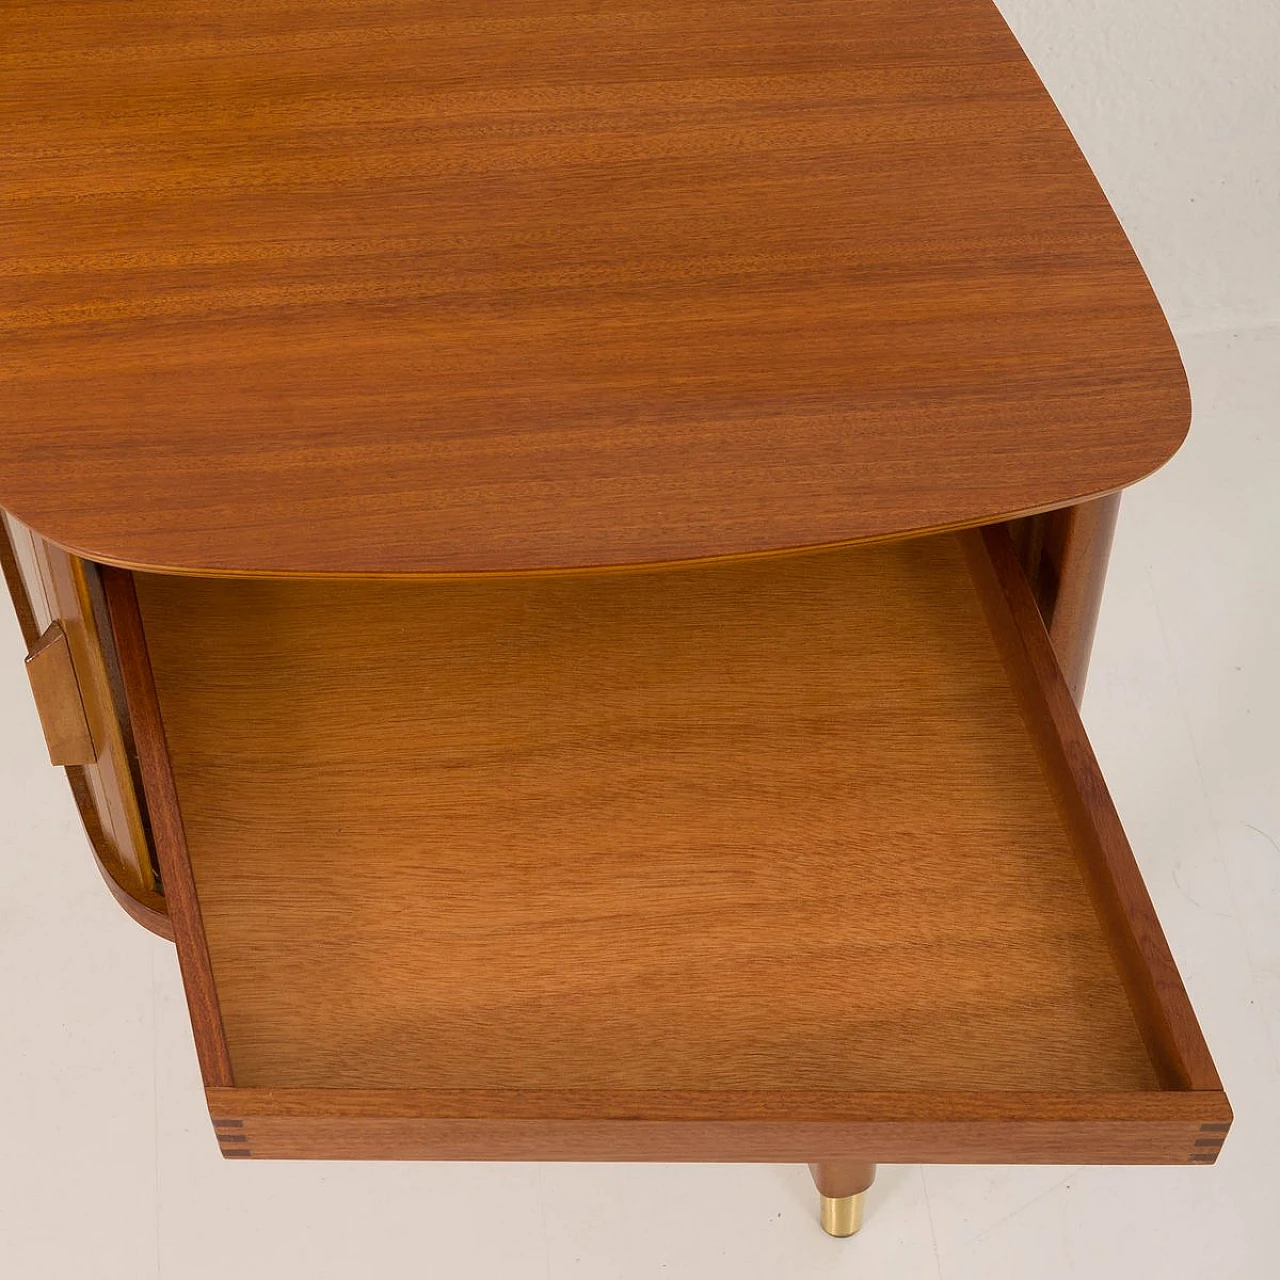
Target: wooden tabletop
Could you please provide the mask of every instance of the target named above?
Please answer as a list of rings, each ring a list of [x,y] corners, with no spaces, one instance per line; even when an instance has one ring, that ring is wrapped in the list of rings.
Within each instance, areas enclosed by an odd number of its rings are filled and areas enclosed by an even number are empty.
[[[0,301],[0,504],[56,542],[99,559],[143,568],[268,573],[472,572],[630,564],[778,550],[1000,518],[1112,490],[1144,476],[1177,449],[1190,415],[1184,372],[1159,307],[1118,223],[1053,104],[990,0],[309,0],[37,1],[6,6],[0,26],[0,169],[4,200]]]

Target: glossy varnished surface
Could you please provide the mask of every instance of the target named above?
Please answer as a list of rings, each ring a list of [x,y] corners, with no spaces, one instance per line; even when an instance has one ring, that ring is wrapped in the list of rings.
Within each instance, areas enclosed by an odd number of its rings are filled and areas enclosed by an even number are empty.
[[[138,576],[138,594],[236,1086],[474,1090],[493,1098],[523,1090],[620,1092],[1147,1091],[1158,1085],[1109,943],[955,537],[871,549],[651,573],[429,584],[283,583]]]
[[[1189,416],[1180,362],[1142,272],[1068,132],[990,0],[732,0],[719,4],[499,0],[195,4],[193,0],[6,4],[0,42],[0,165],[6,205],[0,303],[6,357],[0,376],[0,503],[58,542],[101,559],[155,567],[281,572],[462,571],[653,562],[848,540],[1013,514],[1122,486],[1159,465],[1179,443]]]
[[[1122,1094],[962,1093],[807,1094],[690,1092],[673,1094],[445,1092],[212,1088],[206,1093],[225,1155],[293,1159],[682,1160],[808,1162],[818,1153],[868,1152],[883,1163],[1211,1164],[1216,1158],[1232,1116],[1222,1092],[1143,1092]]]

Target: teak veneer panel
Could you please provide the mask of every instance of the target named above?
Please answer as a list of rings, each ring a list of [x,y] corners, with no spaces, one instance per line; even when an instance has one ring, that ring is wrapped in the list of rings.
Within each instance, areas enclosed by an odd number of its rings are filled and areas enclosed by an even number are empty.
[[[145,816],[135,784],[127,724],[115,694],[109,625],[96,602],[95,568],[68,554],[0,511],[0,561],[22,632],[30,651],[55,625],[65,633],[74,683],[87,724],[90,742],[82,763],[66,763],[66,773],[99,868],[114,898],[138,921],[163,936],[170,936],[152,865]]]
[[[1155,1091],[1161,1084],[1055,792],[967,564],[979,542],[949,536],[871,548],[642,573],[418,583],[281,582],[136,575],[138,599],[235,1083],[240,1088],[536,1091],[737,1094],[1001,1091],[1110,1094]]]
[[[683,1160],[805,1162],[856,1155],[886,1163],[1214,1163],[1230,1126],[1231,1111],[1221,1092],[1147,1092],[1116,1095],[988,1093],[938,1094],[720,1094],[602,1095],[594,1093],[521,1094],[497,1099],[494,1094],[347,1090],[214,1089],[207,1090],[212,1119],[226,1155],[260,1158],[389,1159]]]
[[[97,754],[86,716],[67,637],[60,624],[54,623],[28,652],[25,665],[45,737],[51,763],[66,766],[88,766],[96,763]]]
[[[0,154],[5,200],[0,504],[59,544],[101,561],[160,569],[273,573],[461,572],[632,564],[775,550],[1003,518],[1114,490],[1153,470],[1177,448],[1190,417],[1184,373],[1158,304],[1095,178],[991,0],[643,0],[495,0],[205,4],[205,0],[49,1],[6,6],[0,48]]]

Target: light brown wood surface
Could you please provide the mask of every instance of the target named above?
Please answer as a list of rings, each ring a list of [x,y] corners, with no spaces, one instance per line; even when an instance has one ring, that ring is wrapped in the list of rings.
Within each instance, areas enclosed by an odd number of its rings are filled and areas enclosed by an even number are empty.
[[[1117,492],[1101,498],[1009,522],[1007,528],[1039,610],[1049,630],[1056,659],[1077,707],[1082,701],[1120,503],[1121,494]]]
[[[878,548],[642,574],[422,584],[292,583],[137,576],[138,597],[236,1086],[248,1087],[634,1091],[1146,1091],[1160,1086],[1073,846],[954,536]]]
[[[837,1162],[820,1163],[810,1162],[810,1171],[820,1195],[833,1198],[844,1198],[865,1192],[875,1181],[876,1165],[845,1160]]]
[[[27,655],[25,666],[45,737],[51,763],[58,765],[93,765],[97,755],[87,720],[66,635],[59,623],[53,623],[42,635]]]
[[[1115,1094],[990,1092],[933,1094],[915,1091],[874,1094],[666,1092],[650,1095],[572,1092],[532,1093],[245,1089],[208,1089],[211,1116],[224,1149],[258,1158],[369,1159],[656,1160],[809,1162],[868,1153],[882,1163],[985,1163],[1212,1164],[1231,1124],[1231,1110],[1221,1091],[1176,1091]]]
[[[171,765],[157,703],[146,639],[143,635],[131,573],[109,567],[103,570],[102,585],[119,658],[119,669],[136,746],[140,774],[149,809],[151,831],[160,869],[204,1086],[227,1087],[233,1080],[216,990],[210,970],[208,950],[185,843],[184,820],[176,800]]]
[[[145,819],[135,779],[127,724],[113,688],[111,632],[95,604],[95,569],[48,542],[5,514],[0,512],[0,548],[8,586],[24,637],[30,649],[55,625],[63,630],[92,746],[81,754],[94,756],[91,763],[68,763],[67,775],[98,864],[114,896],[130,898],[137,908],[129,913],[161,933],[165,926],[157,915],[163,905],[157,894]]]
[[[171,941],[174,937],[164,898],[156,891],[149,846],[121,724],[114,716],[114,732],[107,732],[105,751],[94,765],[69,765],[64,768],[92,850],[93,860],[111,895],[130,917],[152,932]],[[39,567],[64,554],[45,546],[43,557],[36,554],[36,537],[0,512],[0,563],[24,640],[31,647],[39,642],[43,624],[56,616],[48,601],[59,598],[52,581],[47,585]],[[97,696],[94,705],[101,710],[110,680],[106,673],[111,627],[99,629],[95,623],[89,664],[85,674]],[[79,565],[78,581],[87,584],[86,566]],[[73,619],[82,625],[82,610],[70,608]]]
[[[963,540],[970,569],[1041,762],[1058,801],[1060,818],[1071,837],[1090,892],[1141,1027],[1152,1060],[1166,1087],[1217,1092],[1221,1083],[1123,829],[1027,581],[1019,569],[1014,549],[1005,528],[993,526]]]
[[[102,843],[92,822],[87,820],[90,842],[93,849],[95,863],[111,896],[129,917],[144,928],[171,943],[175,937],[166,899],[161,893],[125,883],[115,862],[104,861],[101,851]],[[82,798],[78,777],[73,773],[71,779],[72,788],[83,815],[86,811],[86,800]]]
[[[1119,509],[1120,493],[1054,513],[1048,522],[1044,559],[1052,566],[1055,586],[1049,624],[1051,638],[1068,686],[1077,705],[1082,701]]]
[[[474,0],[446,6],[412,0],[205,4],[203,0],[51,1],[6,6],[0,43],[0,165],[5,196],[0,503],[58,543],[102,561],[228,572],[469,572],[669,561],[844,541],[1004,517],[1114,490],[1153,470],[1177,448],[1190,416],[1184,374],[1163,317],[1128,243],[1054,106],[990,0],[730,0],[712,5],[658,0]]]
[[[23,641],[29,651],[38,641],[44,629],[36,616],[26,578],[34,573],[19,560],[17,539],[14,535],[14,526],[8,517],[0,511],[0,564]]]

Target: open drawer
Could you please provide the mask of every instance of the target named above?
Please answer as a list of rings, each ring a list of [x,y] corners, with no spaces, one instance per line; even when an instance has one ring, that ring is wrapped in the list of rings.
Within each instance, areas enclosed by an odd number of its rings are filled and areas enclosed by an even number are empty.
[[[1231,1112],[1006,532],[994,529],[865,547],[644,571],[405,581],[208,579],[105,571],[105,584],[212,1115],[229,1157],[947,1161],[1212,1162]]]

